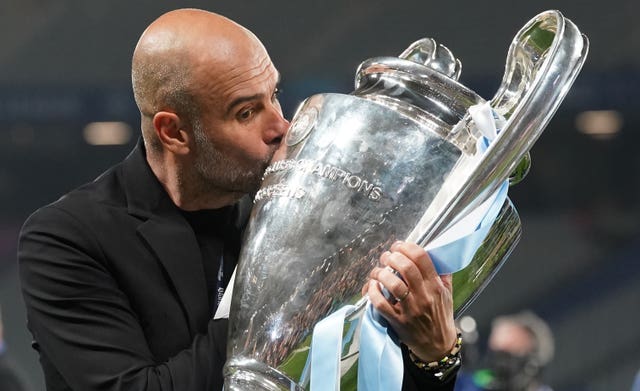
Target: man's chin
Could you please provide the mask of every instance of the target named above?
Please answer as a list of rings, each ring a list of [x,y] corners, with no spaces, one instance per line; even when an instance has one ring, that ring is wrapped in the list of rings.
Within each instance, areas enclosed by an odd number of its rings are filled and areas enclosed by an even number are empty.
[[[264,170],[261,170],[259,175],[257,176],[248,177],[244,178],[241,188],[237,190],[246,194],[254,194],[260,189],[262,182],[262,178]]]
[[[270,161],[259,161],[253,166],[260,168],[256,170],[248,170],[241,176],[233,180],[237,186],[233,186],[237,192],[241,192],[245,194],[255,194],[259,190],[261,186],[264,173],[269,165],[270,165]]]

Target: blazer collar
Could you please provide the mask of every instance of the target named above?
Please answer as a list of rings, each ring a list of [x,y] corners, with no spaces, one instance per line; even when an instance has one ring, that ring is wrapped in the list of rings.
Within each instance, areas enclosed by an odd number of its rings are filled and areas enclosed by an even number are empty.
[[[175,213],[179,214],[178,209],[169,197],[164,188],[151,169],[146,159],[146,151],[143,143],[140,139],[135,148],[123,162],[123,179],[124,187],[127,199],[127,205],[129,213],[140,217],[147,218],[158,215],[162,215],[171,216]]]

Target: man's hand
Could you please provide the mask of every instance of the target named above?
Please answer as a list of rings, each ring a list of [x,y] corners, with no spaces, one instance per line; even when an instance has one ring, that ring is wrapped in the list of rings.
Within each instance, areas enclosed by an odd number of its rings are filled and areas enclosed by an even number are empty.
[[[381,267],[376,267],[370,274],[371,279],[363,289],[363,293],[367,294],[373,305],[390,324],[401,340],[420,359],[427,362],[438,360],[449,354],[455,343],[457,334],[453,316],[452,275],[438,275],[428,254],[418,245],[405,242],[396,242],[391,246],[390,251],[383,253],[380,259]],[[379,282],[398,300],[394,304],[383,296]],[[399,273],[400,277],[394,271]]]

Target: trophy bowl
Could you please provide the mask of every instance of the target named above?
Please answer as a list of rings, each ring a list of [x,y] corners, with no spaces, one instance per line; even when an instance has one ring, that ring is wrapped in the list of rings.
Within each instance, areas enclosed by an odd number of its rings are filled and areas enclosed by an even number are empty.
[[[588,42],[574,24],[557,11],[546,11],[529,21],[516,35],[508,51],[505,74],[499,90],[489,102],[458,82],[461,66],[450,50],[430,39],[419,39],[398,57],[379,57],[362,62],[356,74],[355,91],[351,94],[320,94],[309,97],[298,110],[276,159],[265,172],[261,188],[256,195],[235,278],[229,322],[228,360],[225,367],[225,390],[302,390],[310,388],[309,353],[314,325],[346,305],[356,305],[345,318],[341,373],[342,389],[355,389],[358,353],[358,321],[367,300],[361,298],[361,289],[382,253],[396,240],[410,240],[425,247],[498,190],[528,153],[573,83],[586,57]],[[454,308],[458,316],[491,280],[520,237],[520,218],[508,197],[468,267],[454,274]],[[470,107],[486,103],[507,122],[485,151],[477,147],[482,135],[469,112]]]

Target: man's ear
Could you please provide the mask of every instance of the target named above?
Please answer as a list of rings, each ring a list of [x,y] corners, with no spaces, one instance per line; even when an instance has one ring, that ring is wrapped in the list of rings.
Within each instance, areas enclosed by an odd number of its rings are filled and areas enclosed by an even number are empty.
[[[154,116],[152,120],[154,129],[157,134],[160,141],[166,149],[176,154],[185,154],[189,153],[190,141],[189,133],[184,128],[185,124],[178,115],[172,112],[164,111],[159,111]]]

